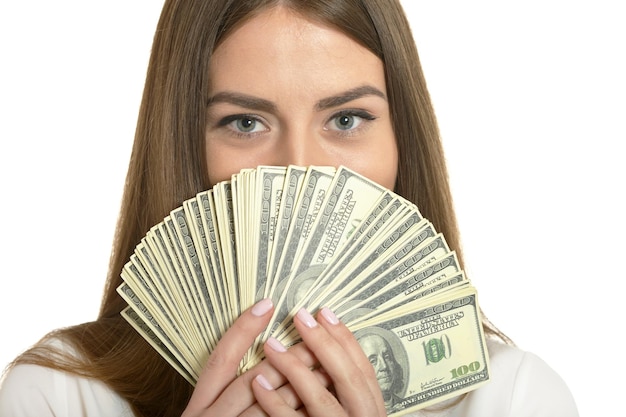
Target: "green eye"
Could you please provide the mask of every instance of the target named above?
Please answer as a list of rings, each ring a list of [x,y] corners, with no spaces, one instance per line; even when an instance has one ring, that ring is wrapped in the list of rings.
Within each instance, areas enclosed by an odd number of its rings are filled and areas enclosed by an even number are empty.
[[[226,127],[235,134],[246,135],[260,133],[264,132],[268,130],[267,125],[258,117],[254,115],[242,114],[235,114],[222,118],[217,125],[221,127]]]
[[[243,117],[235,121],[237,130],[248,133],[251,132],[255,131],[256,125],[257,125],[257,121],[249,117]]]
[[[342,130],[346,130],[350,129],[354,127],[356,121],[354,116],[350,115],[344,115],[337,117],[335,120],[335,125],[338,129]]]
[[[363,124],[376,119],[373,115],[366,111],[360,110],[343,110],[333,115],[329,120],[325,128],[328,130],[332,130],[340,132],[347,132],[358,130]]]

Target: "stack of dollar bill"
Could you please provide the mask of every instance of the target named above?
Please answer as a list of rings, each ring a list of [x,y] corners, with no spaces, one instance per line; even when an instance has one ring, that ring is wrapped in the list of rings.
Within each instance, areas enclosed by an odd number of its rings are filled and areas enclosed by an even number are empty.
[[[188,381],[194,385],[210,353],[239,314],[262,298],[271,297],[276,308],[270,325],[250,349],[239,367],[242,373],[263,359],[262,343],[271,335],[289,346],[301,341],[291,319],[302,306],[313,312],[328,306],[353,332],[374,367],[390,414],[400,415],[472,390],[489,381],[489,364],[476,293],[460,267],[455,253],[413,203],[345,167],[261,166],[255,169],[245,170],[186,201],[147,233],[122,271],[123,284],[117,290],[129,305],[121,314]]]

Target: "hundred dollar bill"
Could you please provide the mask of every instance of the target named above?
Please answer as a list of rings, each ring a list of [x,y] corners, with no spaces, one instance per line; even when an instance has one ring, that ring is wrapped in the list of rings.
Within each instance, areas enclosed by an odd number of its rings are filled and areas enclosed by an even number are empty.
[[[207,343],[209,350],[214,348],[221,335],[214,332],[217,328],[213,320],[216,311],[213,305],[213,301],[208,287],[206,281],[200,260],[200,251],[193,238],[193,234],[192,230],[195,226],[195,214],[187,210],[188,205],[184,205],[170,212],[170,216],[172,221],[168,224],[172,238],[178,242],[176,248],[179,252],[179,256],[182,260],[181,265],[182,274],[186,278],[192,300],[195,302],[198,316],[197,318],[203,326],[202,333]]]
[[[170,289],[171,282],[164,273],[156,261],[154,256],[147,243],[148,237],[144,237],[136,247],[133,255],[131,255],[129,262],[124,266],[121,276],[124,282],[133,288],[135,292],[143,293],[155,299],[155,306],[157,310],[164,309],[163,316],[169,320],[175,322],[186,333],[188,320],[187,312],[180,308],[176,296],[176,292]],[[145,287],[145,290],[141,291],[141,286]]]
[[[345,167],[340,167],[333,178],[321,211],[313,226],[310,237],[306,242],[291,272],[292,277],[315,265],[327,265],[345,242],[356,226],[367,216],[371,208],[386,190],[381,186]]]
[[[254,216],[257,211],[257,203],[254,184],[258,170],[245,169],[232,176],[230,183],[231,190],[234,239],[236,257],[234,266],[238,281],[234,284],[238,290],[237,300],[241,312],[254,302],[253,289],[256,285],[253,278],[255,266],[253,256],[258,224]]]
[[[330,281],[319,284],[327,287],[322,289],[321,295],[307,303],[307,307],[314,309],[323,306],[334,307],[341,306],[337,313],[346,309],[351,304],[346,301],[353,300],[355,295],[363,291],[369,286],[380,285],[396,278],[409,265],[417,263],[419,259],[411,256],[423,246],[425,242],[434,237],[436,233],[431,223],[422,219],[418,212],[414,212],[393,230],[387,234],[384,239],[377,239],[376,244],[365,259],[350,268],[342,268],[332,275]]]
[[[184,211],[186,215],[189,229],[190,237],[193,243],[195,254],[190,252],[187,256],[191,264],[192,262],[194,273],[194,278],[198,280],[197,284],[203,295],[204,311],[209,327],[210,335],[213,339],[211,346],[215,346],[223,333],[220,329],[222,328],[218,318],[221,314],[220,307],[220,300],[215,283],[216,277],[214,269],[209,260],[208,253],[208,243],[196,194],[196,198],[189,199],[183,203]]]
[[[300,259],[302,248],[309,240],[311,236],[311,229],[322,211],[324,202],[327,198],[329,188],[333,180],[334,176],[326,170],[315,167],[309,167],[302,184],[302,188],[298,195],[297,204],[291,219],[285,245],[281,253],[270,290],[270,294],[275,294],[284,291],[284,287],[293,267],[294,263]]]
[[[293,290],[286,295],[287,321],[293,316],[298,309],[306,305],[309,310],[314,311],[324,305],[328,305],[336,298],[345,298],[344,293],[350,292],[357,283],[353,282],[364,270],[372,270],[377,265],[386,265],[387,269],[391,264],[386,260],[391,256],[398,256],[399,248],[405,247],[407,241],[416,245],[431,234],[417,233],[421,228],[428,227],[429,223],[403,199],[387,190],[373,207],[371,211],[350,236],[338,255],[316,276],[299,275],[292,283]],[[294,324],[288,323],[273,335],[282,341],[284,336],[292,332]],[[377,272],[382,275],[383,269],[379,268]]]
[[[471,287],[452,252],[430,222],[423,218],[414,204],[344,167],[267,167],[243,171],[186,201],[146,234],[122,272],[123,283],[117,290],[130,307],[123,315],[186,379],[195,381],[209,355],[228,328],[244,309],[261,298],[270,296],[277,307],[266,332],[260,334],[242,360],[239,373],[262,360],[262,342],[271,334],[287,345],[300,341],[291,319],[296,310],[305,305],[311,312],[328,305],[353,332],[407,317],[426,308],[455,301]],[[447,339],[429,340],[422,347],[433,363],[440,363],[435,357],[451,345]],[[422,399],[408,400],[410,391],[403,393],[403,409],[393,413],[403,413],[409,404],[422,403]],[[429,390],[427,404],[444,399]],[[438,386],[434,378],[420,387]],[[466,370],[460,364],[455,371],[460,375]],[[468,327],[462,323],[456,331]],[[447,387],[444,391],[461,391]],[[477,368],[473,360],[469,368]]]
[[[190,265],[186,262],[184,254],[183,245],[187,246],[190,241],[186,242],[180,239],[177,234],[176,225],[176,214],[181,212],[181,217],[178,218],[178,222],[183,222],[182,207],[179,207],[168,215],[163,222],[164,236],[167,240],[167,250],[169,254],[168,260],[172,263],[172,267],[178,280],[180,286],[182,282],[182,293],[185,298],[186,305],[189,306],[193,325],[192,329],[195,331],[194,340],[198,342],[200,346],[205,346],[205,349],[209,349],[211,344],[210,338],[208,332],[208,324],[205,316],[202,312],[202,297],[190,270]]]
[[[252,263],[254,277],[250,280],[254,283],[251,288],[254,296],[250,304],[263,298],[268,276],[269,263],[283,192],[287,168],[283,167],[262,166],[258,168],[257,179],[253,201],[258,205],[252,209],[252,222],[256,224],[256,239],[250,239],[244,235],[240,237],[254,244]]]
[[[327,197],[329,188],[334,178],[335,168],[310,166],[306,171],[304,178],[300,181],[293,181],[293,177],[287,177],[286,186],[290,188],[295,185],[299,185],[300,190],[287,190],[288,195],[295,193],[297,197],[294,208],[289,210],[292,214],[290,219],[286,218],[284,210],[279,209],[282,217],[279,224],[281,229],[288,219],[287,234],[279,254],[276,249],[272,255],[276,264],[276,268],[273,274],[268,277],[268,285],[266,289],[266,295],[272,298],[276,306],[268,328],[256,339],[256,356],[247,363],[251,365],[259,361],[263,355],[261,342],[267,339],[274,329],[286,315],[285,309],[281,307],[281,299],[286,293],[286,288],[289,284],[289,277],[293,264],[299,259],[301,250],[311,236],[311,230],[322,210],[324,201]],[[284,197],[282,205],[287,206],[293,204],[293,200]],[[298,169],[291,172],[297,174]],[[279,235],[278,240],[283,237]],[[282,244],[278,241],[276,245]]]
[[[337,170],[328,189],[325,197],[321,205],[319,214],[311,227],[309,235],[305,237],[304,243],[287,274],[285,288],[278,299],[274,317],[275,325],[271,330],[272,334],[281,327],[287,325],[289,309],[285,305],[287,296],[296,289],[294,283],[299,282],[303,276],[315,280],[340,250],[342,246],[348,239],[351,233],[368,215],[375,204],[385,192],[385,188],[378,184],[345,167],[341,166]]]
[[[263,298],[267,282],[267,272],[272,240],[276,222],[277,214],[281,200],[286,171],[286,167],[260,166],[254,173],[250,172],[247,182],[240,184],[240,194],[246,196],[248,201],[240,201],[239,205],[244,204],[246,216],[247,227],[236,230],[236,241],[241,242],[239,246],[245,248],[246,257],[241,262],[239,273],[240,299],[240,306],[242,310],[250,306],[259,299]],[[243,362],[247,363],[256,350],[259,339],[257,340],[251,349],[244,355]],[[247,263],[244,268],[243,261]]]
[[[402,312],[395,311],[363,322],[351,328],[356,338],[375,369],[378,382],[384,397],[387,413],[391,416],[400,416],[475,389],[489,381],[490,375],[489,362],[475,288],[468,286],[447,294],[449,298],[430,305],[421,305],[417,302],[407,304]]]
[[[266,276],[266,282],[264,286],[262,296],[258,297],[260,299],[270,296],[270,290],[274,288],[273,281],[278,269],[280,260],[288,235],[296,206],[305,176],[308,168],[290,165],[287,169],[286,175],[281,193],[280,202],[275,225],[275,229],[271,235],[271,244]]]
[[[188,311],[181,311],[180,305],[172,304],[167,292],[161,291],[154,281],[155,275],[151,276],[137,254],[131,256],[130,261],[124,266],[121,275],[125,283],[118,288],[118,292],[124,298],[132,305],[139,302],[142,306],[142,314],[146,315],[160,323],[165,334],[179,346],[189,347],[196,355],[211,349],[214,345],[210,344],[206,334],[201,331],[200,320],[192,315],[190,316]],[[141,244],[137,249],[142,248]]]
[[[144,270],[134,253],[129,261],[123,268],[121,274],[123,282],[117,289],[117,292],[126,300],[129,305],[140,303],[144,306],[146,311],[160,323],[163,323],[162,327],[166,328],[165,333],[176,338],[180,337],[190,341],[191,337],[187,332],[188,329],[179,315],[177,315],[177,311],[170,308],[166,299],[162,298],[162,293],[152,284],[142,271]]]
[[[376,277],[372,276],[370,280],[364,280],[348,297],[353,303],[357,300],[367,300],[379,294],[383,293],[390,288],[397,288],[401,291],[408,291],[414,286],[420,286],[421,282],[437,275],[442,274],[455,274],[461,271],[455,251],[450,252],[443,257],[439,259],[429,262],[427,258],[428,252],[433,247],[428,245],[421,251],[413,251],[411,255],[401,262],[394,268],[381,275]]]
[[[172,354],[172,349],[167,347],[161,340],[154,331],[152,331],[135,311],[128,305],[121,313],[124,318],[155,350],[191,384],[195,386],[198,377],[191,373],[181,364],[176,355]]]
[[[345,299],[347,295],[351,293],[371,280],[386,273],[397,263],[407,256],[435,233],[430,222],[424,220],[418,211],[407,211],[404,216],[397,215],[398,221],[389,226],[385,227],[384,232],[368,241],[369,245],[356,252],[351,253],[351,257],[330,264],[316,285],[319,295],[308,301],[307,306],[312,309],[327,305],[338,299]],[[376,226],[386,226],[386,223],[377,223]],[[376,227],[367,230],[377,232]],[[368,233],[363,236],[368,238]],[[354,246],[360,248],[360,244]]]
[[[336,308],[342,311],[336,315],[347,325],[352,325],[360,321],[367,320],[375,316],[381,315],[393,310],[401,309],[404,304],[420,299],[426,299],[429,297],[441,296],[441,292],[452,290],[462,286],[470,285],[462,271],[451,275],[444,273],[436,274],[408,291],[402,291],[401,285],[395,287],[386,292],[382,292],[366,300],[358,302],[351,301],[351,304],[345,310],[342,305]]]
[[[231,181],[225,181],[215,185],[213,188],[219,237],[219,242],[223,258],[224,276],[222,277],[226,294],[226,310],[223,311],[225,324],[226,322],[228,328],[240,314],[239,295],[237,267],[237,258],[235,238],[235,225],[231,185]]]
[[[279,257],[278,265],[272,280],[272,284],[268,294],[284,294],[294,263],[299,262],[304,247],[311,238],[312,229],[323,209],[324,202],[327,198],[329,189],[334,178],[333,172],[315,167],[309,167],[303,180],[296,204],[291,218],[285,243]]]
[[[229,224],[232,241],[232,251],[227,251],[226,256],[232,256],[232,263],[226,263],[234,273],[237,281],[235,282],[229,281],[229,285],[233,287],[237,292],[236,296],[237,304],[245,297],[246,287],[242,281],[248,277],[243,267],[250,264],[249,256],[243,243],[237,239],[237,235],[241,235],[248,232],[248,226],[243,208],[246,207],[246,199],[243,195],[246,189],[245,184],[249,170],[243,170],[236,175],[233,175],[227,184],[228,194],[225,200],[230,220]],[[224,185],[220,183],[220,188]],[[247,230],[242,233],[241,230]]]
[[[157,337],[167,349],[185,369],[190,374],[193,380],[197,380],[202,369],[202,365],[208,356],[206,352],[197,351],[184,337],[177,336],[170,333],[173,329],[166,330],[162,325],[163,321],[158,321],[151,313],[127,284],[123,283],[117,290],[118,292],[141,319],[144,323]],[[141,332],[143,337],[152,341],[153,337],[145,332]]]
[[[209,190],[197,194],[196,199],[200,212],[202,231],[198,232],[203,255],[200,259],[204,265],[203,270],[208,272],[207,278],[209,287],[213,288],[213,300],[216,308],[220,313],[215,316],[215,321],[219,330],[218,334],[223,334],[229,325],[223,313],[228,307],[228,291],[226,287],[224,264],[219,239],[216,210],[213,195],[213,190]]]
[[[316,298],[313,294],[320,294],[317,288],[323,289],[327,288],[328,281],[332,281],[333,286],[344,287],[346,282],[337,282],[336,277],[343,271],[358,268],[362,269],[373,262],[393,245],[396,240],[400,238],[403,232],[396,230],[392,233],[388,232],[395,229],[399,223],[406,223],[407,217],[414,215],[407,208],[406,202],[401,198],[390,191],[386,191],[376,203],[368,215],[349,236],[349,240],[340,251],[326,267],[315,282],[310,293],[312,299]],[[311,308],[311,298],[307,304]],[[379,232],[384,235],[382,238],[378,236]],[[413,223],[413,218],[408,222]],[[378,243],[384,241],[384,245]],[[418,220],[416,215],[415,220]]]
[[[430,286],[454,274],[458,274],[460,270],[455,255],[450,255],[450,250],[442,234],[438,235],[425,241],[414,251],[401,268],[397,268],[393,270],[395,277],[390,274],[382,275],[377,281],[365,286],[359,291],[350,296],[350,305],[354,308],[372,308],[391,307],[414,298],[418,291],[426,286]],[[415,267],[407,268],[403,266],[415,264]],[[337,310],[338,306],[334,305],[330,307]],[[430,264],[434,267],[429,268]]]
[[[185,281],[179,274],[175,265],[177,261],[173,253],[172,244],[167,232],[167,227],[165,221],[152,227],[146,235],[145,241],[152,254],[152,259],[158,266],[162,273],[163,283],[172,296],[175,308],[178,309],[180,314],[191,335],[200,333],[199,324],[193,314],[195,309],[190,298],[190,292]]]
[[[361,317],[375,315],[379,306],[393,298],[394,303],[388,303],[393,305],[407,301],[408,297],[404,296],[403,291],[412,288],[422,288],[422,281],[435,280],[440,276],[452,275],[460,271],[455,252],[450,252],[447,245],[440,234],[429,239],[430,234],[434,233],[429,224],[424,233],[411,234],[412,238],[409,245],[402,245],[403,249],[390,252],[393,254],[382,266],[366,269],[364,273],[357,274],[348,282],[339,278],[339,285],[332,296],[328,296],[323,302],[314,302],[314,307],[308,307],[312,310],[325,306],[335,311],[338,317],[345,323],[358,321]],[[292,344],[299,341],[299,336],[296,332],[292,322],[276,337],[286,344]]]

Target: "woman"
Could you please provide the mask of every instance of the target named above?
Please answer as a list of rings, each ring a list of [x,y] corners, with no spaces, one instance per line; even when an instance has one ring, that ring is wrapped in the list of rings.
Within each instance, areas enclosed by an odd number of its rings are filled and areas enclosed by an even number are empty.
[[[385,416],[385,403],[374,370],[351,333],[325,308],[315,318],[302,309],[293,320],[304,342],[287,350],[272,338],[265,345],[266,360],[238,378],[235,371],[242,356],[268,322],[273,308],[271,300],[262,300],[242,314],[211,355],[194,389],[119,316],[126,304],[117,293],[121,269],[144,234],[184,200],[241,170],[259,165],[345,165],[413,201],[461,258],[461,250],[438,130],[407,21],[397,0],[217,0],[179,1],[166,1],[156,32],[103,302],[97,321],[50,333],[40,344],[17,359],[0,389],[0,412],[10,415],[50,415],[223,416],[236,415]],[[491,339],[492,382],[435,410],[432,415],[472,416],[577,415],[575,406],[565,385],[544,362],[507,344],[508,339],[486,321],[482,324]]]

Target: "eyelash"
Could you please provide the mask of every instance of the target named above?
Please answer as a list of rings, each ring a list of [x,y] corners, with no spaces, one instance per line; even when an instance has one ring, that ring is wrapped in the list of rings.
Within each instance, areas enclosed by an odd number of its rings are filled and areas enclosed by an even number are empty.
[[[331,131],[338,135],[345,137],[351,136],[365,127],[361,125],[378,118],[365,110],[355,109],[345,109],[337,112],[330,116],[324,124],[324,131]],[[234,127],[229,127],[229,125],[235,122],[246,119],[261,124],[267,129],[267,123],[261,118],[253,114],[244,114],[235,114],[224,117],[218,123],[218,127],[226,127],[236,136],[243,139],[250,138],[262,133],[266,130],[259,132],[243,132],[238,130]],[[340,129],[332,129],[327,125],[342,117],[352,117],[361,119],[356,127],[344,130]]]
[[[354,135],[362,129],[366,127],[361,124],[372,121],[376,119],[376,117],[370,113],[364,110],[356,109],[348,109],[346,110],[342,110],[332,115],[327,121],[324,126],[324,130],[331,130],[337,134],[346,137]],[[327,127],[328,124],[342,117],[347,117],[354,117],[362,119],[356,127],[345,130],[337,129],[331,129]]]
[[[230,124],[237,121],[247,119],[253,121],[253,122],[262,124],[267,130],[267,123],[261,118],[253,114],[234,114],[225,117],[218,121],[218,127],[227,127],[231,133],[239,138],[246,139],[264,132],[242,132],[237,130],[233,127],[229,127]]]

